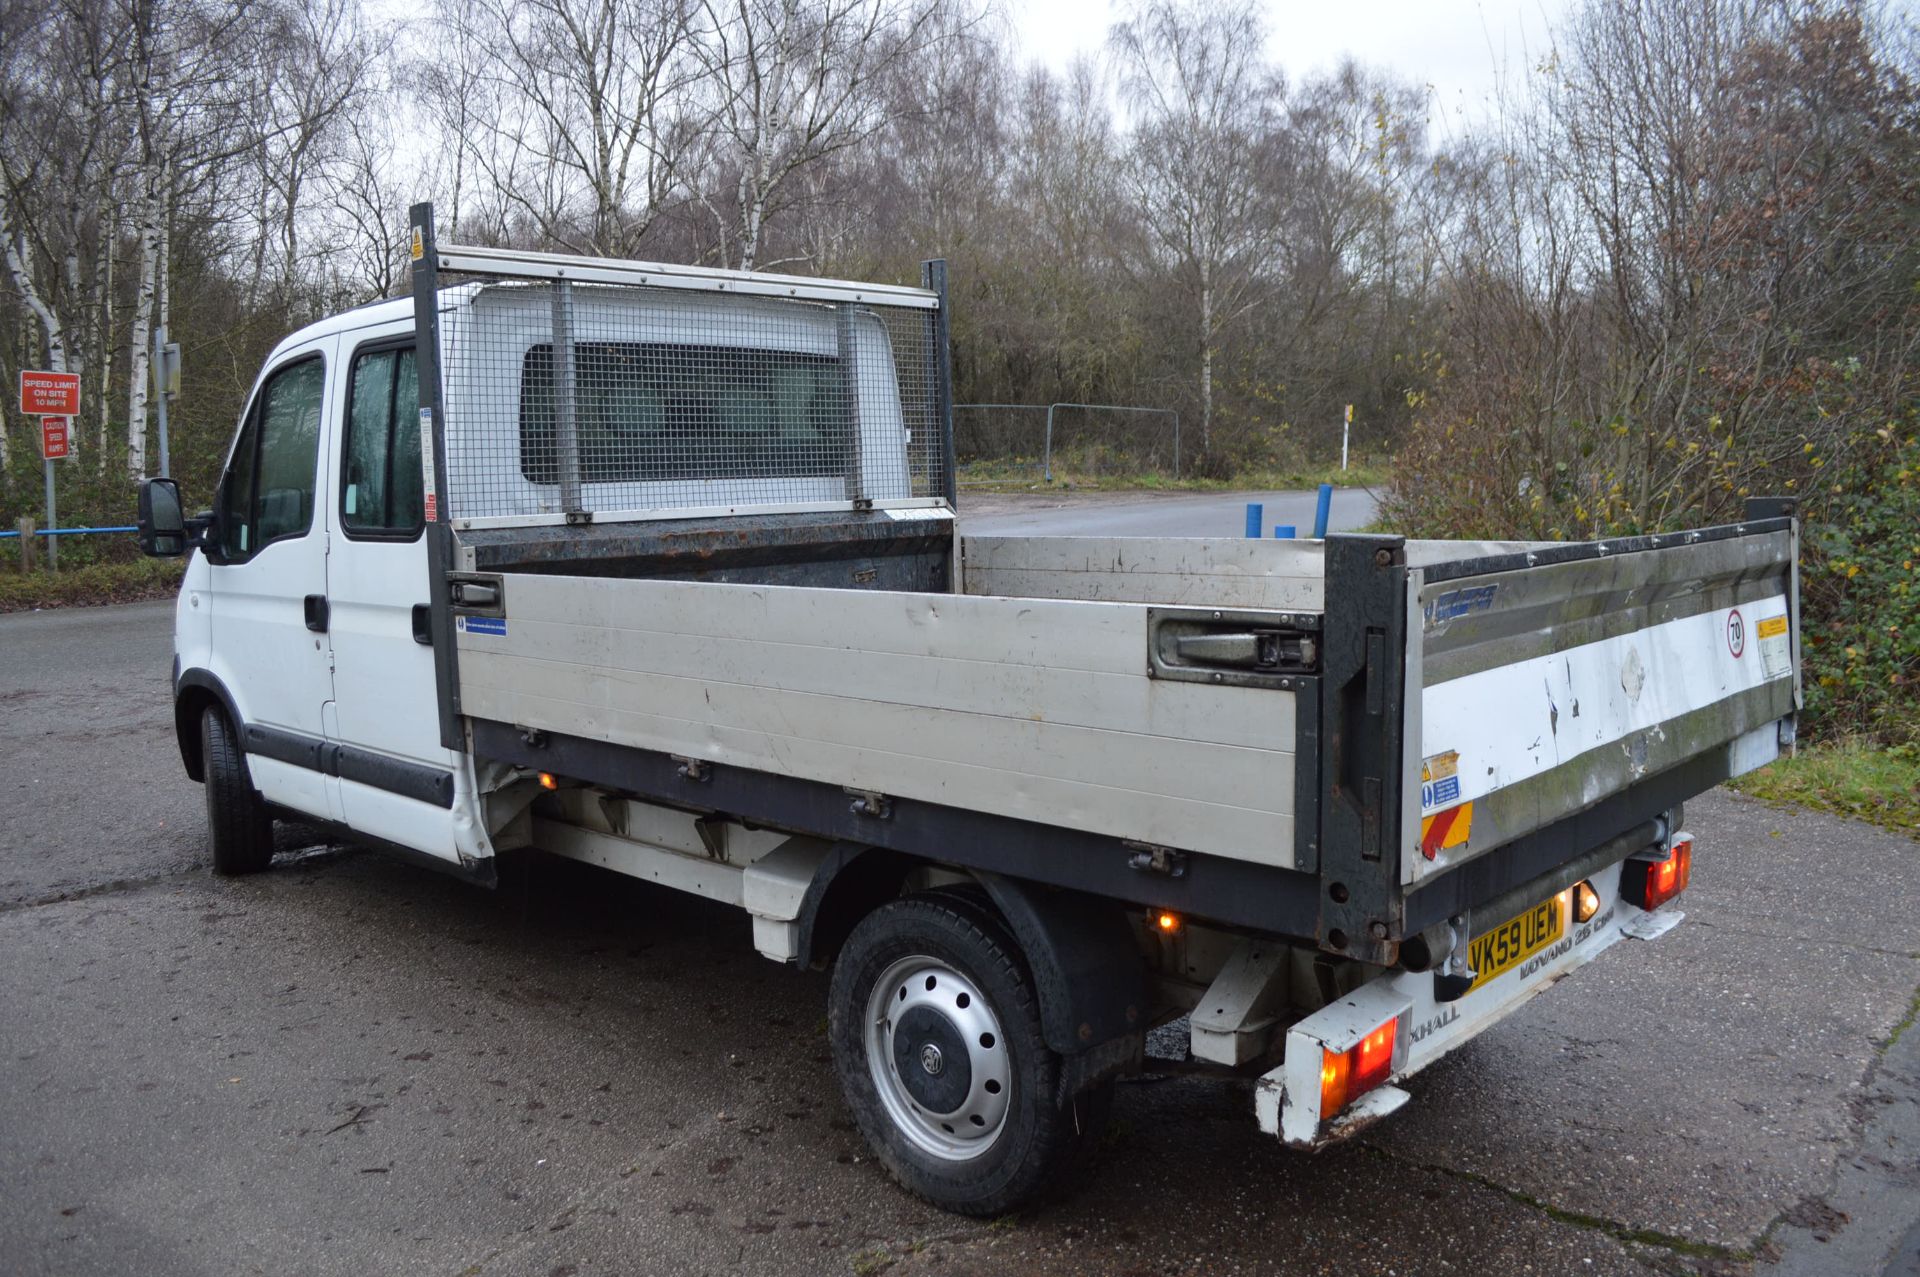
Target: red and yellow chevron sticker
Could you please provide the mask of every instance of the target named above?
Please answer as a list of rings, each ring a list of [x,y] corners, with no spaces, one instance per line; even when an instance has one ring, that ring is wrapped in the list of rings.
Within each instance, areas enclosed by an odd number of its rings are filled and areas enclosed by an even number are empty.
[[[1468,841],[1470,834],[1473,802],[1469,801],[1460,805],[1423,818],[1421,848],[1423,855],[1430,860],[1435,859],[1439,851],[1463,845]]]

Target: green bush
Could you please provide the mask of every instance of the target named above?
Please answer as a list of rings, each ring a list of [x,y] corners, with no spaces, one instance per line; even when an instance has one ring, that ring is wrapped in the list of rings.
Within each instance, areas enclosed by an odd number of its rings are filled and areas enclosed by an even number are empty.
[[[1818,501],[1808,519],[1802,557],[1803,669],[1810,724],[1827,736],[1864,738],[1892,745],[1920,742],[1920,559],[1920,437],[1889,426],[1882,428]]]

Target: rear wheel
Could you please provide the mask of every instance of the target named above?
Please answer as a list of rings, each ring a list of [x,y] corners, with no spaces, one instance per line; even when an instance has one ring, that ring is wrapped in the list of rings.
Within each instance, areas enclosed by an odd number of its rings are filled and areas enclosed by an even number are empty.
[[[204,711],[201,724],[203,772],[211,855],[214,871],[224,876],[262,872],[269,867],[273,852],[273,822],[266,805],[253,786],[245,754],[235,730],[222,709],[211,706]]]
[[[1075,1104],[1055,1105],[1060,1059],[1042,1039],[1037,999],[1016,945],[991,915],[962,900],[929,895],[894,901],[873,912],[853,930],[835,965],[830,1002],[830,1030],[837,1069],[849,1108],[880,1160],[903,1186],[942,1208],[969,1215],[999,1215],[1039,1195],[1088,1124],[1076,1120]]]

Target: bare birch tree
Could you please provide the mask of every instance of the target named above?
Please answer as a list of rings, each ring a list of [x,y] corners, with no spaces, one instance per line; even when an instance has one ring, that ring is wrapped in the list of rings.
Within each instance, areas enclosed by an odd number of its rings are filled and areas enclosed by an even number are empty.
[[[735,194],[734,250],[723,254],[745,271],[759,268],[767,221],[779,207],[794,174],[873,137],[891,118],[882,83],[891,71],[935,46],[953,28],[940,22],[949,0],[702,0],[694,45],[713,101],[711,126],[719,143],[716,158],[734,178]]]
[[[127,67],[135,141],[132,169],[136,189],[139,265],[129,341],[127,471],[135,479],[146,477],[152,323],[166,307],[168,230],[183,192],[204,185],[221,168],[258,145],[258,133],[246,123],[255,104],[255,80],[244,58],[248,25],[271,12],[265,7],[225,6],[210,0],[119,0],[129,34]]]
[[[482,31],[485,41],[468,41],[467,54],[478,58],[480,84],[470,80],[457,68],[437,69],[429,77],[443,116],[457,116],[465,135],[453,138],[484,177],[501,226],[520,220],[548,243],[577,252],[630,256],[675,191],[690,130],[686,88],[696,67],[689,54],[686,0],[479,0],[478,4],[443,13],[438,24]],[[464,185],[464,172],[455,174],[456,191]],[[485,98],[486,110],[475,110],[476,98]]]
[[[266,11],[242,33],[257,85],[254,107],[244,118],[253,138],[245,156],[257,181],[251,302],[266,298],[286,312],[306,283],[323,273],[309,263],[300,243],[316,188],[325,194],[335,167],[351,161],[352,121],[371,109],[377,64],[392,43],[366,29],[356,0],[306,0],[278,11]]]
[[[1271,209],[1271,172],[1279,134],[1278,112],[1284,90],[1279,75],[1263,61],[1263,30],[1257,5],[1247,0],[1216,6],[1197,0],[1142,0],[1111,32],[1109,43],[1138,116],[1126,167],[1135,210],[1155,255],[1172,265],[1194,301],[1193,331],[1198,370],[1202,453],[1212,453],[1215,409],[1215,363],[1221,334],[1248,312],[1255,274],[1273,244],[1278,220]]]

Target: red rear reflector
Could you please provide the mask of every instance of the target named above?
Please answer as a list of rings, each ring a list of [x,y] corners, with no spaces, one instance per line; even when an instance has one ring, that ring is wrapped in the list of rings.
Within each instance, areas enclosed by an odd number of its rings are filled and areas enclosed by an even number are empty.
[[[1687,838],[1674,841],[1664,860],[1631,859],[1622,866],[1622,896],[1641,909],[1651,910],[1686,891],[1690,878],[1692,839]]]
[[[1391,1073],[1397,1027],[1396,1019],[1379,1026],[1345,1053],[1323,1052],[1321,1109],[1320,1118],[1325,1120],[1335,1115],[1354,1099],[1382,1084]]]

